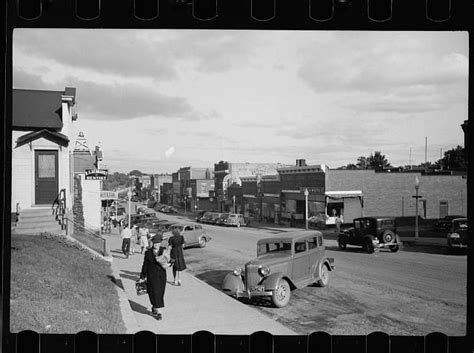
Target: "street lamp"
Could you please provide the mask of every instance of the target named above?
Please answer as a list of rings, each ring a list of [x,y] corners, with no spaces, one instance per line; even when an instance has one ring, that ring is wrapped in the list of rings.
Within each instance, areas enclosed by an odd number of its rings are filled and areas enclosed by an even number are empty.
[[[417,238],[419,237],[418,220],[418,200],[420,196],[418,194],[420,181],[419,180],[417,176],[415,179],[415,188],[416,194],[415,192],[415,197],[416,203],[415,201],[416,206],[416,210],[415,227],[415,238]]]
[[[233,212],[236,213],[235,203],[236,199],[236,196],[234,195],[232,196],[233,204]]]
[[[307,187],[304,192],[305,200],[305,227],[307,231],[308,229],[308,197],[309,193]]]
[[[131,197],[132,195],[131,186],[130,189],[127,194],[128,198],[128,226],[130,230],[131,224],[130,226],[131,220]]]

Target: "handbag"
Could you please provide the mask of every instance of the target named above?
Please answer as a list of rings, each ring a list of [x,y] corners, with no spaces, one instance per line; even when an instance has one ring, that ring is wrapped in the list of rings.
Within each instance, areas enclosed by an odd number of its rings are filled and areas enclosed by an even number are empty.
[[[135,283],[135,284],[137,295],[142,295],[147,294],[147,283],[146,279],[138,279]]]

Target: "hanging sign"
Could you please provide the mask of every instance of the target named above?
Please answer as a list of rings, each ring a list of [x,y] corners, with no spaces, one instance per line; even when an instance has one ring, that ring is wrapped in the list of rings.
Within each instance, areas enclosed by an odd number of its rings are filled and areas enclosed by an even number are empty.
[[[106,169],[85,169],[85,174],[86,172],[85,179],[88,180],[106,180],[108,175],[108,170]]]

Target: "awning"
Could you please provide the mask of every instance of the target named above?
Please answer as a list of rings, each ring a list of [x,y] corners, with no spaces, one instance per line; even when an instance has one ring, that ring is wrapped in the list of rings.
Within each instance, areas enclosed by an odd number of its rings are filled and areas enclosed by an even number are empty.
[[[325,196],[329,198],[335,199],[352,198],[358,198],[363,197],[363,193],[359,190],[354,190],[356,191],[329,191],[325,192]]]

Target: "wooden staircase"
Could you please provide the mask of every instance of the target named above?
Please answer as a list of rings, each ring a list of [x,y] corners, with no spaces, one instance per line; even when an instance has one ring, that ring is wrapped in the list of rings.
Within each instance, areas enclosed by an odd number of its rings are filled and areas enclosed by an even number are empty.
[[[66,231],[61,229],[60,222],[56,218],[51,207],[41,208],[22,209],[19,218],[19,220],[16,225],[12,225],[12,234],[29,234],[33,235],[40,234],[43,232],[49,232],[55,234],[66,234]]]

